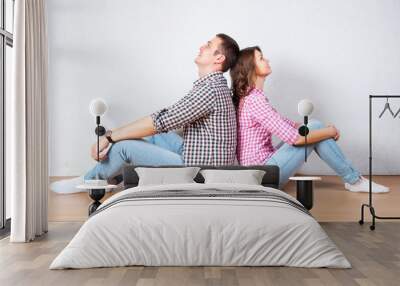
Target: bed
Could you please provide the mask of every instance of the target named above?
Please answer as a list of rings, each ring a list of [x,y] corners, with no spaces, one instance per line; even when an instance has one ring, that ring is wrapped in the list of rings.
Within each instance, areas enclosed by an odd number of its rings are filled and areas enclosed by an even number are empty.
[[[153,266],[276,266],[350,268],[350,264],[343,254],[307,210],[291,196],[277,189],[279,181],[279,169],[275,166],[253,166],[249,167],[235,166],[218,167],[218,169],[243,170],[254,169],[265,170],[261,185],[229,183],[203,183],[204,179],[198,174],[193,183],[138,186],[139,178],[135,170],[137,166],[130,166],[124,169],[124,183],[126,188],[108,199],[91,215],[71,241],[52,262],[49,269],[112,267],[136,265]]]

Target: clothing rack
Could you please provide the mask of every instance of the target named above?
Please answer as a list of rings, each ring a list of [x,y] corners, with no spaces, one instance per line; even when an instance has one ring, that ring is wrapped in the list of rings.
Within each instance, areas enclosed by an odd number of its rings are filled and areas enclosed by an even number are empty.
[[[400,98],[400,95],[369,95],[369,204],[362,204],[361,209],[361,219],[359,220],[359,224],[362,225],[364,224],[364,209],[365,207],[369,208],[372,218],[372,225],[370,225],[370,230],[375,230],[375,219],[386,219],[395,220],[400,219],[400,217],[392,217],[378,216],[373,205],[372,194],[372,100],[375,98],[387,98],[385,99],[394,98]]]

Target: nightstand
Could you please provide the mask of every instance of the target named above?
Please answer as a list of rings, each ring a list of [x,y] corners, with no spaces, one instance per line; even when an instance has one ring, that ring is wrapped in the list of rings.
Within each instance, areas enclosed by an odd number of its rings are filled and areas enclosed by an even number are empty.
[[[79,189],[83,189],[88,190],[89,197],[95,201],[90,205],[89,206],[88,211],[89,217],[101,204],[100,200],[104,197],[106,190],[110,190],[118,187],[119,186],[115,185],[97,186],[95,185],[80,185],[76,187]]]
[[[297,185],[296,192],[296,199],[301,203],[302,203],[305,208],[309,210],[312,209],[313,205],[313,182],[321,180],[321,177],[303,176],[304,177],[301,176],[297,177],[290,177],[289,179],[293,181],[296,181]]]

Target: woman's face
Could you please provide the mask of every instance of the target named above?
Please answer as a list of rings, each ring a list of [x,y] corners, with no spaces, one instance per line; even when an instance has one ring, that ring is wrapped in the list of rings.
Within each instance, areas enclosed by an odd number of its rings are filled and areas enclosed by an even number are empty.
[[[262,53],[257,50],[255,50],[255,59],[256,75],[260,77],[265,77],[269,75],[272,71],[270,65],[269,66],[269,61],[265,58],[264,58]]]

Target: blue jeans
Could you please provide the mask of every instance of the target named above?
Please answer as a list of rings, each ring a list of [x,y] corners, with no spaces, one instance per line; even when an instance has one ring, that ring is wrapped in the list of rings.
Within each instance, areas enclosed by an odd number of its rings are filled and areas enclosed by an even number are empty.
[[[314,150],[321,159],[325,162],[341,177],[343,181],[352,184],[356,182],[361,175],[359,171],[354,168],[349,160],[344,155],[334,139],[330,138],[313,144],[307,144],[307,158],[310,154]],[[293,146],[285,143],[266,161],[266,165],[277,165],[280,169],[280,182],[279,187],[281,188],[288,182],[289,178],[294,175],[299,168],[303,165],[305,156],[305,146]],[[314,130],[324,128],[324,125],[319,121],[312,118],[309,122],[308,126],[310,130]]]
[[[84,176],[84,180],[97,178],[102,179],[110,179],[121,173],[123,167],[129,164],[142,165],[183,165],[182,153],[183,145],[183,138],[174,132],[168,132],[155,135],[136,140],[125,140],[114,143],[108,152],[108,158],[105,160],[100,162]]]

